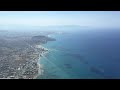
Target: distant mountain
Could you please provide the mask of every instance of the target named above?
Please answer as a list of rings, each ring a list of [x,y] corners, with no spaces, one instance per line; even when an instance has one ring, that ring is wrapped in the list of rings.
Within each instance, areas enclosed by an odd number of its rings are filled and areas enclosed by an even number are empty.
[[[87,28],[89,26],[85,26],[75,25],[55,25],[51,26],[35,26],[33,27],[46,28]]]
[[[90,27],[86,26],[74,25],[56,25],[54,26],[33,26],[33,28],[37,30],[50,31],[48,30],[53,31],[66,31],[77,30],[88,29]]]
[[[50,30],[54,31],[58,30],[62,31],[67,30],[76,30],[80,29],[78,30],[82,29],[86,29],[90,27],[86,26],[74,25],[59,25],[45,26],[33,26],[25,25],[27,26],[23,25],[0,25],[0,29],[3,30],[9,30],[13,31],[17,30],[22,31],[30,31],[31,30],[38,31],[42,30],[40,31],[46,31]]]

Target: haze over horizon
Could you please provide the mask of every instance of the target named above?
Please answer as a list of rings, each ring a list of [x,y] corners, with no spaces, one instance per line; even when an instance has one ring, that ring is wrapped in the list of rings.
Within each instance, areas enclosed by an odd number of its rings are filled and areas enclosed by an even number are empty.
[[[16,26],[58,26],[73,25],[84,26],[98,28],[120,28],[120,12],[118,11],[0,11],[0,29],[7,28],[12,28]],[[7,26],[9,27],[6,27]]]
[[[0,11],[0,79],[120,79],[120,49],[120,11]]]

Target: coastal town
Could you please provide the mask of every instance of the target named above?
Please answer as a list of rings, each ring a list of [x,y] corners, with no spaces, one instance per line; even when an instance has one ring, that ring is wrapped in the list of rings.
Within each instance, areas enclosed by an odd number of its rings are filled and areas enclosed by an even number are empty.
[[[33,79],[37,77],[37,75],[42,73],[41,66],[38,62],[38,61],[44,54],[48,52],[48,49],[45,48],[41,46],[40,48],[39,45],[47,43],[47,41],[52,41],[56,40],[45,36],[38,35],[40,36],[34,36],[27,38],[20,37],[15,39],[13,35],[12,38],[5,37],[1,37],[0,42],[0,79]]]

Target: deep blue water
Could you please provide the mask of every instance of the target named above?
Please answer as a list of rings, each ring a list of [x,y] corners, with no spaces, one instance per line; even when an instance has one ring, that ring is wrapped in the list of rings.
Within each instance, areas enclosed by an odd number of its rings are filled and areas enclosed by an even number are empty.
[[[56,41],[50,42],[44,45],[43,46],[51,50],[50,51],[48,54],[47,54],[41,59],[40,60],[40,64],[43,65],[44,73],[37,78],[42,79],[40,78],[45,79],[50,78],[48,79],[55,78],[55,79],[62,78],[69,78],[73,79],[73,78],[77,79],[81,78],[84,79],[93,78],[91,79],[100,78],[120,78],[120,35],[120,30],[116,30],[112,29],[113,30],[85,30],[79,31],[81,30],[60,34],[56,34],[50,35],[55,38],[56,38]]]

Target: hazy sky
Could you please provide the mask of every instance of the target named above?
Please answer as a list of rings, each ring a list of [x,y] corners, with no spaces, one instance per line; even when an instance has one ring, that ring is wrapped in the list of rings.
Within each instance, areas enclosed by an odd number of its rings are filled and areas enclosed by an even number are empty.
[[[83,26],[98,27],[119,27],[120,29],[120,11],[0,11],[0,25],[23,25],[40,26],[57,25],[79,25]]]

